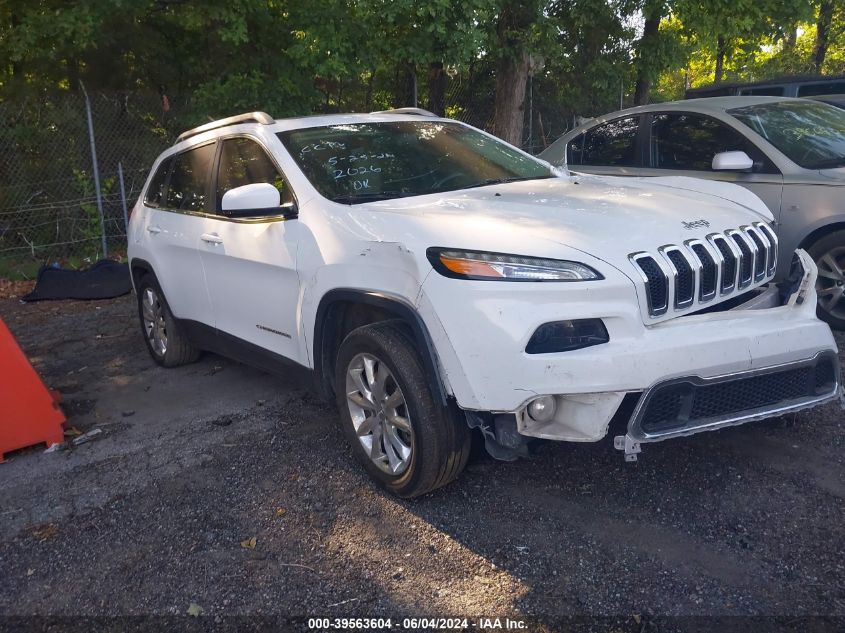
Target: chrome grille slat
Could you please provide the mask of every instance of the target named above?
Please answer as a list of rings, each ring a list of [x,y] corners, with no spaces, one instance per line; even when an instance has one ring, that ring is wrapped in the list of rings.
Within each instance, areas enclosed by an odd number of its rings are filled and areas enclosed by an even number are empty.
[[[688,247],[693,253],[701,264],[699,279],[699,292],[698,296],[699,302],[704,303],[713,299],[716,295],[718,284],[719,269],[715,259],[703,242],[696,240],[689,243]]]
[[[674,305],[676,309],[682,309],[692,304],[694,299],[696,287],[696,274],[694,269],[688,259],[684,254],[681,248],[674,246],[658,249],[665,258],[673,274],[674,291]]]
[[[761,222],[756,222],[752,224],[765,239],[768,243],[768,261],[765,275],[769,276],[773,276],[777,267],[778,249],[778,245],[776,236],[772,228],[766,224]]]
[[[726,233],[733,241],[740,251],[739,268],[738,280],[737,285],[738,289],[742,289],[750,285],[753,281],[754,254],[747,238],[739,230],[731,230]]]
[[[740,292],[773,276],[777,262],[777,239],[772,228],[760,221],[734,229],[710,234],[703,239],[688,239],[682,245],[670,244],[658,248],[656,253],[641,251],[630,254],[629,259],[637,270],[642,282],[649,317],[656,318],[673,311],[685,311],[712,301],[718,296],[723,298]]]
[[[766,275],[768,250],[756,228],[750,226],[746,226],[742,229],[754,245],[754,282],[762,280]]]
[[[629,257],[639,271],[646,287],[646,295],[649,313],[654,316],[660,316],[668,311],[669,280],[654,256],[645,252],[631,254]]]
[[[739,259],[740,253],[723,234],[710,234],[708,239],[722,257],[722,270],[720,288],[720,294],[730,294],[736,287]]]

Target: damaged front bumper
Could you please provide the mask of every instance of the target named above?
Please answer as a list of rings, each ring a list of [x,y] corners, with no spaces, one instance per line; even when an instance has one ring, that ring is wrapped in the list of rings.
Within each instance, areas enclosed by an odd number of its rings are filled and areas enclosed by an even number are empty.
[[[614,447],[625,452],[626,461],[635,461],[643,443],[655,442],[782,415],[814,407],[838,398],[841,389],[838,356],[831,351],[824,351],[809,359],[742,372],[706,378],[695,376],[673,379],[657,384],[643,393],[628,425],[627,435],[614,437]]]
[[[843,405],[843,393],[838,355],[834,349],[820,351],[809,358],[742,371],[707,377],[694,375],[660,381],[643,392],[629,421],[626,435],[614,437],[614,447],[624,452],[626,461],[635,461],[643,443],[655,442],[778,416],[815,407],[837,399]],[[787,281],[767,289],[749,302],[735,308],[745,310],[776,308],[783,304],[787,307],[798,307],[810,300],[815,305],[816,298],[814,288],[817,272],[813,262],[804,251],[799,251],[793,264],[793,271]]]
[[[515,409],[466,410],[469,424],[482,430],[490,453],[501,459],[513,459],[525,452],[525,443],[532,438],[592,442],[606,436],[611,419],[627,419],[627,432],[613,442],[633,462],[644,444],[744,423],[813,407],[837,398],[840,393],[840,370],[836,346],[828,326],[815,317],[815,265],[805,252],[797,252],[795,272],[788,282],[761,287],[737,305],[713,308],[654,325],[620,343],[608,362],[608,351],[599,346],[560,359],[561,365],[548,364],[549,371],[557,373],[580,364],[580,372],[565,373],[582,379],[578,385],[574,379],[558,383],[570,389],[539,387]],[[529,415],[528,406],[539,397],[554,398],[554,416],[541,422]]]

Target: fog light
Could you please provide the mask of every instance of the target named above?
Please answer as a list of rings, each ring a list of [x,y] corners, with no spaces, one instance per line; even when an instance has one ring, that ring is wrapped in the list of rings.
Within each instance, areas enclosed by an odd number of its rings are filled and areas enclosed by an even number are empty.
[[[556,409],[556,402],[554,396],[541,396],[531,401],[527,408],[528,415],[536,422],[547,422],[553,419]]]

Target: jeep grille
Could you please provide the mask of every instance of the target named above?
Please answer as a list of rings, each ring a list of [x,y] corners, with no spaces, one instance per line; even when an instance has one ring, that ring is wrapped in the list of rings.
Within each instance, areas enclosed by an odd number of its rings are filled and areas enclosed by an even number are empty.
[[[724,298],[770,278],[774,275],[777,259],[777,239],[772,229],[763,223],[757,223],[710,235],[705,238],[688,240],[681,245],[667,245],[657,249],[657,253],[641,252],[632,253],[629,258],[642,279],[649,317],[659,317],[670,310],[678,311],[708,303],[718,297]]]

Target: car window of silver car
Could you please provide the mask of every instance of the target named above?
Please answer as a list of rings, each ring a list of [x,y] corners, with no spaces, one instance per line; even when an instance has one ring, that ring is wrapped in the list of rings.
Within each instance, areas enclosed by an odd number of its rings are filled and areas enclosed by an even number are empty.
[[[826,104],[810,101],[789,100],[750,106],[729,110],[729,114],[767,140],[796,164],[807,169],[821,169],[845,166],[845,111]]]
[[[714,156],[722,152],[739,151],[745,152],[754,162],[754,171],[768,173],[775,171],[774,167],[761,151],[740,133],[717,120],[707,116],[695,113],[656,113],[652,116],[650,142],[651,164],[652,168],[701,171],[711,171]]]
[[[637,140],[639,120],[639,116],[616,119],[599,125],[578,136],[569,143],[567,154],[567,165],[620,166],[638,166],[637,153]]]

